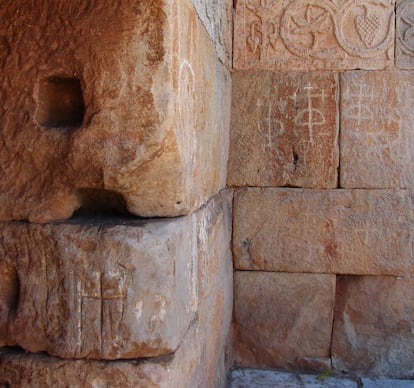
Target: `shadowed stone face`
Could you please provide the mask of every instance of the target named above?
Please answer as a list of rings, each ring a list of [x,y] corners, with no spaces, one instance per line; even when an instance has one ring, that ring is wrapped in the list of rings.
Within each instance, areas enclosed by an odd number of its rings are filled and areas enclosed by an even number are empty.
[[[228,94],[229,76],[214,55],[214,49],[190,2],[156,1],[105,2],[93,1],[27,1],[19,0],[2,7],[0,33],[0,120],[1,124],[0,147],[0,165],[2,172],[0,187],[0,220],[27,219],[38,222],[67,218],[74,210],[92,201],[82,194],[103,191],[122,196],[127,210],[140,216],[175,216],[191,212],[224,185],[227,142]]]

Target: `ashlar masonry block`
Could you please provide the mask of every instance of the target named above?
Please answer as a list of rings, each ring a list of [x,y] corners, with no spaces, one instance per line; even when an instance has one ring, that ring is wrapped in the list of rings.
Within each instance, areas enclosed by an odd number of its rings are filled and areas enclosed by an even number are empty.
[[[412,192],[407,190],[329,190],[269,189],[241,189],[236,192],[234,204],[233,252],[236,269],[251,270],[345,274],[390,275],[409,276],[414,275],[414,259],[413,252],[414,198]]]
[[[414,0],[397,0],[396,29],[396,66],[401,69],[414,69]]]
[[[413,304],[414,296],[414,279],[377,276],[344,276],[338,278],[332,349],[332,358],[334,367],[339,370],[370,376],[384,376],[398,378],[412,378],[414,373],[414,339],[413,334],[414,308]]]
[[[195,219],[188,217],[169,221],[134,222],[122,221],[122,226],[109,223],[88,224],[80,220],[74,220],[69,224],[50,224],[4,223],[0,225],[0,298],[0,345],[19,346],[31,352],[47,351],[51,355],[67,358],[84,358],[109,359],[157,356],[171,353],[177,348],[197,309],[197,248]]]
[[[200,357],[200,350],[198,344],[199,327],[193,325],[189,330],[182,344],[172,357],[164,359],[160,358],[141,360],[117,360],[113,361],[81,360],[66,360],[41,354],[26,354],[22,352],[0,350],[0,386],[23,387],[31,386],[40,387],[70,387],[80,388],[107,387],[122,388],[126,387],[149,388],[207,387],[214,388],[198,373],[203,367]]]
[[[237,0],[234,24],[234,67],[241,70],[254,69],[280,70],[284,71],[299,70],[340,70],[361,68],[366,69],[381,69],[394,64],[394,33],[395,15],[394,10],[395,0],[362,1],[358,0],[320,0],[316,1],[306,0]]]
[[[371,72],[359,71],[342,73],[341,78],[341,114],[340,157],[341,161],[340,182],[341,187],[348,188],[414,188],[414,159],[412,153],[414,145],[414,132],[412,128],[414,117],[412,106],[414,99],[414,80],[411,72],[404,71]]]
[[[335,275],[284,273],[278,273],[254,271],[235,271],[235,278],[234,337],[235,361],[236,365],[247,367],[266,367],[296,369],[308,369],[320,370],[329,367],[330,349],[335,291]]]
[[[20,219],[41,222],[68,218],[78,208],[103,197],[102,201],[141,216],[174,216],[187,214],[198,208],[225,185],[227,156],[230,95],[230,75],[215,54],[214,44],[200,21],[190,0],[174,1],[170,0],[118,1],[50,1],[18,0],[2,5],[0,12],[0,120],[1,124],[0,147],[0,220]]]
[[[248,72],[234,72],[233,77],[233,88],[229,162],[227,183],[231,186],[292,186],[312,188],[336,188],[338,181],[339,150],[338,141],[339,102],[338,74],[329,72],[302,73]]]

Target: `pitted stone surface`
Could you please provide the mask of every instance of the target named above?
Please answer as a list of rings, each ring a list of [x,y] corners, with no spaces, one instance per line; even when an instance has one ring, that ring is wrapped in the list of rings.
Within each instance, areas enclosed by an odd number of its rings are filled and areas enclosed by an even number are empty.
[[[266,367],[292,369],[322,370],[329,367],[330,348],[335,290],[335,275],[279,273],[252,271],[235,271],[234,339],[235,365],[247,367]]]
[[[178,1],[148,0],[139,2],[97,1],[43,1],[40,6],[35,0],[17,0],[1,6],[0,45],[0,120],[1,124],[0,147],[0,166],[2,173],[0,184],[0,220],[23,219],[38,222],[68,218],[76,208],[101,200],[104,206],[127,208],[132,213],[143,216],[173,216],[187,214],[196,209],[225,185],[230,92],[230,76],[215,54],[214,46],[189,0]],[[79,112],[79,98],[83,99],[85,111],[80,128],[71,128],[74,122],[58,119],[73,111]],[[82,97],[64,87],[67,78],[80,85]],[[56,96],[67,96],[69,106],[56,101]]]
[[[282,73],[260,72],[234,72],[233,77],[233,97],[228,174],[227,183],[231,186],[293,186],[313,188],[337,188],[338,176],[337,172],[339,161],[338,130],[338,77],[336,73]]]
[[[414,260],[412,247],[414,215],[413,210],[413,194],[407,190],[332,190],[270,189],[244,189],[236,191],[234,206],[233,252],[235,260],[235,267],[239,269],[291,272],[306,272],[344,274],[398,275],[405,276],[414,274]]]
[[[396,66],[401,69],[414,69],[414,0],[397,0],[396,29]]]
[[[389,387],[396,388],[413,388],[414,386],[414,380],[399,380],[395,379],[377,378],[363,378],[361,379],[362,387],[365,388],[391,388]]]
[[[234,23],[234,68],[239,69],[262,69],[287,71],[298,70],[328,70],[363,69],[382,69],[388,66],[393,66],[394,52],[394,27],[395,21],[394,0],[364,2],[352,0],[320,0],[316,1],[306,0],[285,0],[281,1],[265,0],[237,0]]]
[[[414,146],[414,133],[412,129],[413,115],[412,102],[414,98],[414,84],[411,73],[406,71],[368,72],[357,71],[342,73],[341,78],[341,179],[340,186],[346,188],[414,188],[414,159],[412,155],[412,150]]]
[[[190,216],[167,220],[117,221],[117,225],[110,223],[86,224],[83,219],[63,223],[39,225],[17,222],[0,224],[0,345],[19,346],[31,352],[45,351],[58,357],[109,359],[147,357],[169,354],[175,351],[198,308],[198,281],[203,298],[211,292],[220,278],[215,268],[226,267],[229,257],[230,213],[229,209],[231,193],[224,193],[211,200],[207,206]],[[231,276],[225,271],[227,277],[221,281],[219,289],[223,291],[222,309],[231,312]],[[216,249],[208,254],[208,246],[217,234],[221,236]],[[198,261],[204,265],[198,274]],[[208,286],[201,279],[208,279]],[[224,310],[218,315],[225,316]]]
[[[333,366],[339,370],[371,376],[383,376],[399,378],[412,378],[413,374],[414,344],[413,334],[414,308],[412,301],[414,300],[414,278],[400,278],[377,276],[343,276],[338,278],[332,348],[332,354]]]

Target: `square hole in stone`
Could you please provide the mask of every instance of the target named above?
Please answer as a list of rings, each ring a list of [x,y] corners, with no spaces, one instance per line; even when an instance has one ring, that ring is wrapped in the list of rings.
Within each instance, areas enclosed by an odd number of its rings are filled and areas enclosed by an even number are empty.
[[[50,77],[40,81],[39,86],[39,90],[38,107],[36,115],[36,119],[39,124],[45,127],[56,128],[76,128],[81,126],[85,110],[81,87],[80,80],[76,78],[62,77]]]

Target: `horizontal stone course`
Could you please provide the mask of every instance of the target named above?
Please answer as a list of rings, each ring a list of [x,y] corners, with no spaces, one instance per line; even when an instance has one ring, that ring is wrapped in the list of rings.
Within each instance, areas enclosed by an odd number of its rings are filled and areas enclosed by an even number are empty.
[[[233,251],[236,269],[252,270],[346,274],[398,275],[405,276],[414,275],[413,238],[413,193],[408,190],[326,190],[322,191],[297,189],[257,189],[249,188],[236,191],[234,205]]]
[[[253,69],[291,71],[365,69],[381,69],[394,64],[394,50],[395,0],[366,2],[335,0],[322,0],[317,2],[306,0],[264,1],[254,0],[237,0],[234,21],[234,51],[233,64],[235,68],[240,70]]]
[[[325,72],[305,73],[288,73],[254,72],[233,72],[233,98],[227,184],[231,186],[290,186],[312,188],[336,188],[338,183],[339,149],[338,142],[338,107],[339,95],[338,74]]]
[[[414,342],[413,335],[414,307],[412,302],[414,298],[414,278],[401,278],[377,276],[339,276],[337,283],[337,287],[332,348],[332,358],[335,369],[367,376],[384,376],[398,378],[412,378],[414,371],[413,361],[414,357]]]
[[[274,273],[255,271],[235,271],[234,335],[234,349],[235,365],[246,367],[265,367],[291,369],[322,370],[330,366],[329,362],[335,288],[335,275]]]

